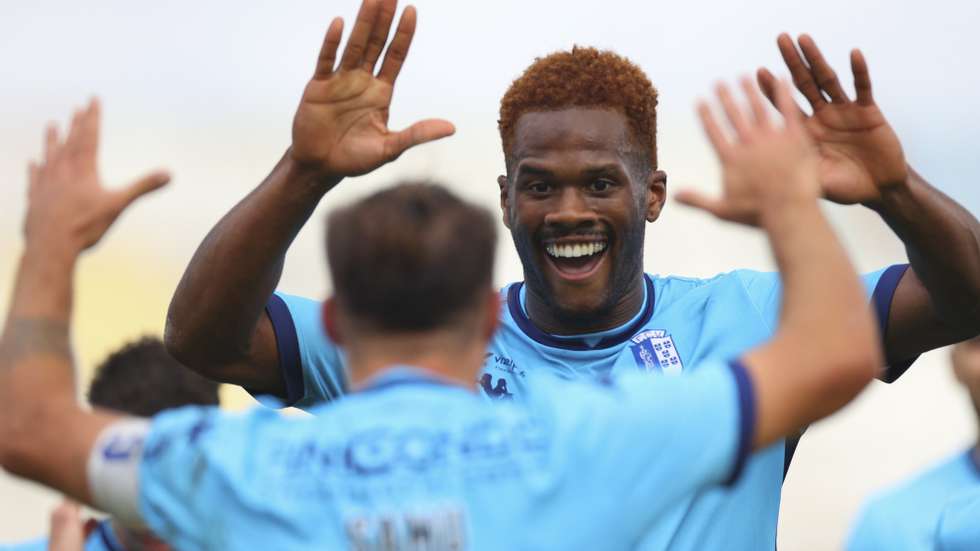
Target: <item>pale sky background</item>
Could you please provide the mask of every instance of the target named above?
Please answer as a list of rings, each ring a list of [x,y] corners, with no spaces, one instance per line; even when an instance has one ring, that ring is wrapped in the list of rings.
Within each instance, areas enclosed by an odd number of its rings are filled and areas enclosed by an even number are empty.
[[[0,307],[5,307],[19,248],[27,160],[38,153],[44,121],[63,120],[92,93],[104,101],[102,167],[106,181],[119,184],[153,167],[168,167],[176,175],[171,187],[132,209],[80,268],[75,337],[83,377],[106,352],[141,333],[160,333],[169,297],[194,248],[216,220],[265,176],[287,146],[292,115],[331,16],[354,17],[356,1],[211,2],[71,1],[3,2],[0,26]],[[534,57],[579,44],[615,49],[641,65],[660,90],[659,156],[673,191],[687,185],[716,190],[717,166],[697,125],[692,104],[718,79],[731,79],[764,65],[784,74],[774,40],[779,31],[811,32],[850,90],[846,58],[850,47],[861,46],[869,61],[877,99],[902,139],[911,163],[933,183],[976,213],[980,211],[980,168],[973,150],[980,141],[980,105],[978,68],[980,8],[967,1],[898,2],[890,1],[626,2],[418,0],[419,30],[396,90],[391,123],[397,129],[420,118],[436,116],[453,120],[459,131],[453,138],[409,152],[393,165],[343,185],[329,196],[289,253],[282,289],[317,297],[328,291],[321,250],[323,212],[403,177],[433,176],[491,209],[497,204],[495,177],[503,169],[496,124],[498,101],[506,87]],[[781,550],[839,548],[864,497],[965,446],[975,439],[975,420],[948,370],[946,350],[927,354],[895,385],[876,384],[844,412],[812,428],[800,447],[785,486],[779,533]],[[671,204],[647,233],[646,270],[653,273],[705,276],[739,267],[772,268],[762,237]],[[862,270],[905,260],[901,245],[874,214],[860,207],[829,209]],[[0,473],[0,544],[44,533],[54,496]],[[521,277],[518,259],[505,235],[496,277],[500,285]],[[236,408],[248,403],[240,392],[228,391],[226,403]]]

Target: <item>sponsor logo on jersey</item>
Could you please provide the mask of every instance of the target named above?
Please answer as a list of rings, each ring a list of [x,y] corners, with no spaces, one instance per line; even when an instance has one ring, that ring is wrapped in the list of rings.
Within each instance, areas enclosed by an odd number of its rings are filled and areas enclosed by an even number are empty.
[[[658,371],[672,374],[681,372],[683,368],[682,362],[671,335],[664,330],[647,330],[632,337],[630,347],[637,365],[645,371]]]

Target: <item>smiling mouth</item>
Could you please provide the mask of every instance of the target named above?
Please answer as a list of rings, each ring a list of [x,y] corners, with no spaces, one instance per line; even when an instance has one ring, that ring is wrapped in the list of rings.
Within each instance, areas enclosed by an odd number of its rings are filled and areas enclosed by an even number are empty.
[[[547,243],[545,247],[546,256],[551,264],[563,279],[572,280],[579,280],[587,278],[597,271],[603,260],[608,249],[608,241],[604,240],[570,241]]]

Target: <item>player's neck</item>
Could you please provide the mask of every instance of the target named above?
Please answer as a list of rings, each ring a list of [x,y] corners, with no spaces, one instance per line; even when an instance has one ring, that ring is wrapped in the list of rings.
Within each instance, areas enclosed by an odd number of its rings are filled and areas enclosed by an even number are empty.
[[[462,346],[457,343],[448,342],[440,336],[431,336],[423,334],[391,336],[380,339],[373,339],[362,341],[346,348],[351,387],[356,390],[369,385],[371,380],[393,367],[407,367],[420,369],[447,383],[464,387],[468,390],[473,390],[482,362],[485,343],[468,346]]]
[[[644,276],[640,273],[628,290],[606,312],[570,317],[552,307],[528,287],[526,298],[526,309],[528,317],[537,328],[552,335],[576,335],[601,332],[621,327],[637,316],[644,304],[646,290]]]

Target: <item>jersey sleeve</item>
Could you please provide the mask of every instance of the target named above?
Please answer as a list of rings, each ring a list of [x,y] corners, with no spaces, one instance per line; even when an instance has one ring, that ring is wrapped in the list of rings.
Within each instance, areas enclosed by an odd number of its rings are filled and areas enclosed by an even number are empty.
[[[874,501],[864,507],[853,527],[848,539],[846,547],[847,551],[873,551],[892,548],[897,544],[901,546],[901,540],[895,541],[892,535],[895,531],[893,526],[895,519],[890,522],[886,520],[884,515],[880,514]]]
[[[684,497],[710,486],[735,483],[751,450],[755,426],[756,406],[752,384],[742,364],[717,362],[683,376],[673,377],[631,373],[597,386],[565,383],[542,395],[556,409],[558,453],[564,457],[588,503],[613,500],[608,506],[622,512],[621,520],[640,530]],[[574,408],[562,404],[577,404]]]
[[[778,324],[781,301],[781,283],[779,274],[772,272],[760,272],[749,270],[739,270],[733,273],[738,279],[757,311],[772,332]],[[861,275],[861,278],[872,306],[875,311],[882,337],[887,334],[889,314],[894,293],[903,275],[908,268],[908,264],[899,264]],[[886,382],[894,382],[914,363],[918,356],[885,367],[885,372],[879,377]]]
[[[217,408],[193,406],[165,412],[155,416],[144,443],[139,469],[138,511],[147,528],[177,549],[276,548],[270,541],[288,542],[290,531],[298,528],[291,524],[289,507],[278,507],[283,502],[276,497],[282,493],[281,474],[287,466],[270,461],[283,451],[283,439],[288,437],[292,423],[300,426],[305,420],[284,419],[277,411],[257,407],[245,413],[233,414],[222,412]],[[293,494],[294,502],[304,502],[300,496]]]
[[[286,406],[293,406],[307,410],[319,403],[327,402],[343,395],[347,389],[347,375],[342,351],[328,337],[323,327],[320,302],[277,292],[269,300],[265,310],[272,323],[278,348],[279,365],[286,389]]]

